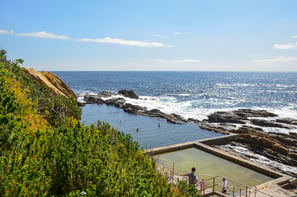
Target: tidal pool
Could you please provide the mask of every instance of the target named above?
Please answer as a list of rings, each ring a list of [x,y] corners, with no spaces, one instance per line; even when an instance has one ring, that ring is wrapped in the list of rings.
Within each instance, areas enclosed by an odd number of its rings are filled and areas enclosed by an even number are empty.
[[[215,137],[222,136],[222,134],[200,129],[198,125],[193,123],[180,124],[176,124],[170,123],[163,119],[153,118],[140,115],[131,114],[123,111],[123,109],[110,106],[104,104],[100,105],[96,104],[89,104],[82,107],[82,122],[89,125],[92,124],[97,124],[98,119],[103,122],[107,122],[113,127],[123,132],[132,136],[134,140],[138,142],[140,146],[146,149],[180,143],[190,141]]]
[[[263,174],[240,165],[219,157],[198,149],[196,148],[191,148],[172,152],[153,156],[157,163],[163,166],[168,169],[173,170],[174,166],[174,172],[177,174],[190,172],[192,167],[196,167],[196,175],[198,175],[199,180],[206,179],[211,179],[211,177],[218,176],[226,177],[228,181],[229,185],[237,185],[235,183],[231,184],[232,180],[244,184],[244,185],[255,186],[268,181],[272,180],[273,178]],[[221,180],[217,181],[221,183]]]

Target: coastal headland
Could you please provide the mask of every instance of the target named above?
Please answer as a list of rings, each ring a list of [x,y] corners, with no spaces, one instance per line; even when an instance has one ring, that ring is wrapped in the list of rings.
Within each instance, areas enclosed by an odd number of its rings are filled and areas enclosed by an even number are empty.
[[[194,122],[202,129],[208,130],[228,135],[229,134],[239,134],[230,141],[222,141],[212,146],[249,160],[255,160],[254,155],[255,154],[263,156],[268,159],[288,166],[292,166],[292,170],[287,170],[276,165],[267,164],[273,169],[297,177],[297,173],[294,169],[297,165],[297,133],[290,132],[297,129],[297,119],[279,117],[279,115],[265,110],[242,109],[238,109],[231,111],[220,111],[210,114],[207,119],[199,120],[191,118],[187,119],[177,114],[168,114],[163,112],[158,109],[148,109],[142,106],[133,104],[128,100],[135,99],[142,99],[131,90],[121,90],[117,93],[105,91],[97,94],[88,94],[80,95],[79,104],[82,105],[96,103],[110,105],[121,108],[126,112],[139,115],[165,119],[169,122],[177,124],[183,124],[189,122]],[[277,133],[267,132],[262,129],[267,127],[270,127],[282,129],[286,129],[288,133]],[[242,147],[245,151],[253,154],[242,154],[244,152],[236,151],[236,147]]]

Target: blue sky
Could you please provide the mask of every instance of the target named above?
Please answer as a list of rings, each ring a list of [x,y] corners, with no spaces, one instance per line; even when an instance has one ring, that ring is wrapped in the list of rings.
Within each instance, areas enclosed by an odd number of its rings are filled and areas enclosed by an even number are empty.
[[[20,58],[25,59],[24,66],[42,70],[167,70],[174,71],[178,70],[189,71],[290,71],[297,72],[297,0],[178,0],[121,0],[96,1],[56,0],[47,1],[33,0],[1,0],[0,25],[0,47],[8,51],[8,55],[11,59]]]

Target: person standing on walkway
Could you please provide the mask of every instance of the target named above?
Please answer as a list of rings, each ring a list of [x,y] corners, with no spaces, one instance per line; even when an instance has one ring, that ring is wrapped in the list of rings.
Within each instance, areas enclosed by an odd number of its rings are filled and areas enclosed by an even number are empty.
[[[200,190],[203,196],[204,194],[205,196],[205,192],[207,185],[207,184],[205,180],[206,179],[202,179],[202,181],[200,183]]]
[[[191,173],[184,174],[180,174],[180,176],[188,176],[189,180],[189,186],[193,185],[194,186],[198,185],[198,179],[196,175],[195,176],[195,171],[196,171],[195,167],[193,167]]]
[[[222,182],[223,180],[222,187],[222,193],[226,193],[227,191],[227,182],[226,178],[223,177]]]

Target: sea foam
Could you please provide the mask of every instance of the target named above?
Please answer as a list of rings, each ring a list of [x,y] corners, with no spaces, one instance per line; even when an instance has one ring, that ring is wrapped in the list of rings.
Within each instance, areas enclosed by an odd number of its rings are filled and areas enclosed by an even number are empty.
[[[191,118],[199,120],[207,119],[207,116],[215,112],[220,111],[228,111],[237,110],[243,107],[236,107],[238,103],[242,103],[244,100],[229,99],[225,99],[211,98],[207,99],[203,98],[201,99],[181,101],[176,98],[178,97],[165,95],[166,96],[140,96],[139,99],[133,99],[125,97],[121,95],[113,95],[109,97],[104,97],[101,99],[106,100],[120,98],[124,98],[126,103],[127,103],[144,107],[148,110],[157,109],[163,112],[163,113],[172,114],[172,113],[180,115],[187,119]],[[293,118],[297,117],[297,112],[292,105],[279,108],[269,108],[253,107],[250,109],[259,110],[266,110],[273,113],[278,114],[278,116],[274,118],[267,118],[265,119],[272,120],[279,118]],[[261,127],[266,132],[280,133],[289,134],[290,132],[297,133],[297,129],[287,129],[271,127]],[[225,107],[218,107],[223,106]]]

